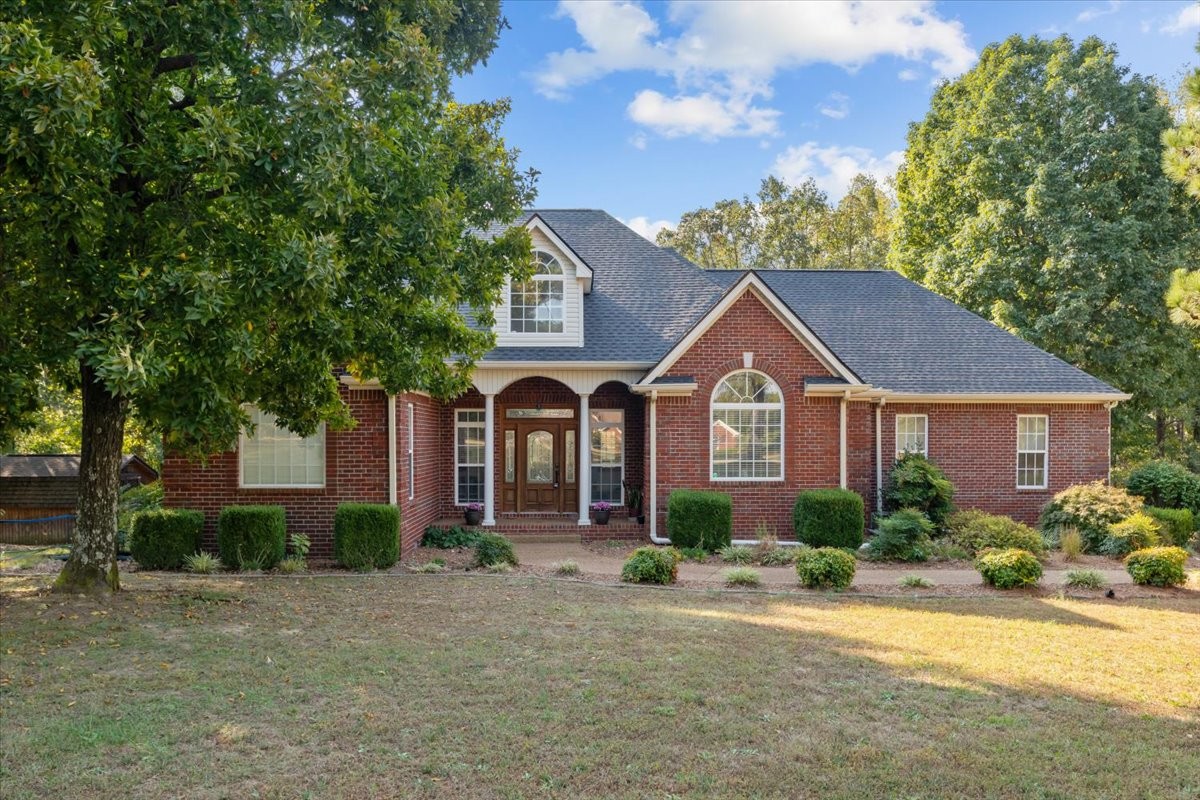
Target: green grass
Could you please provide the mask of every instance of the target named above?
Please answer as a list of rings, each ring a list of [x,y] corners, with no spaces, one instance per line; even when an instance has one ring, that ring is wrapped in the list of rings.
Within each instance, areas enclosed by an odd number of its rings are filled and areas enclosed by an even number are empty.
[[[1200,633],[1200,606],[1194,598],[1112,601],[1023,597],[864,599],[614,588],[522,577],[450,576],[435,582],[416,575],[253,580],[130,574],[124,591],[101,606],[33,591],[44,575],[0,579],[0,782],[7,800],[115,796],[166,797],[450,797],[1195,798],[1200,792],[1200,684],[1192,679]]]
[[[0,569],[16,569],[21,570],[30,568],[57,555],[65,555],[69,552],[69,548],[62,546],[55,546],[41,547],[34,549],[10,549],[0,545]]]

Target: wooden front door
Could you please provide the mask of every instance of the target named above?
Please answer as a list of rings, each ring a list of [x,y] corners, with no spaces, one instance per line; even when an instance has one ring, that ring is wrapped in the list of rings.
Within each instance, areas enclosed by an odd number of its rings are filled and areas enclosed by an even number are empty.
[[[506,450],[508,441],[512,440],[512,470],[507,463],[509,456],[506,451],[502,499],[502,508],[519,512],[559,512],[572,510],[577,502],[577,423],[573,420],[537,419],[512,423],[505,426]]]

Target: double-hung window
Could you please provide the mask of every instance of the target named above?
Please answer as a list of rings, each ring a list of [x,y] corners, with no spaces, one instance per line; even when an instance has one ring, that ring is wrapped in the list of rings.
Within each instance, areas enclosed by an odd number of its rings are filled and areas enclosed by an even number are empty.
[[[898,459],[906,453],[918,453],[924,456],[928,456],[928,416],[921,414],[898,414],[896,418],[896,458]]]
[[[1016,466],[1017,480],[1016,485],[1018,489],[1045,489],[1048,485],[1048,415],[1018,415],[1017,420],[1017,455]]]
[[[778,385],[764,374],[750,370],[741,370],[726,376],[717,386],[712,395],[710,425],[711,474],[712,480],[782,480],[783,398]]]
[[[456,491],[455,500],[456,504],[482,503],[484,499],[485,410],[457,410],[456,414],[455,433]]]
[[[624,425],[623,409],[595,409],[590,411],[589,427],[591,442],[591,501],[604,501],[619,505],[623,503]]]
[[[254,428],[253,435],[242,434],[239,447],[241,484],[242,488],[323,488],[325,484],[325,427],[323,423],[311,437],[301,437],[278,423],[275,416],[252,407],[249,411]]]

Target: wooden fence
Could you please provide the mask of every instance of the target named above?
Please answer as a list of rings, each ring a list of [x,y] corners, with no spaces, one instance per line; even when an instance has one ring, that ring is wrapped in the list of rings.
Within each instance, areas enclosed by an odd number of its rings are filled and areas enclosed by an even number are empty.
[[[75,514],[58,514],[52,516],[16,519],[7,516],[0,519],[0,544],[41,545],[68,544],[72,538],[75,522]]]

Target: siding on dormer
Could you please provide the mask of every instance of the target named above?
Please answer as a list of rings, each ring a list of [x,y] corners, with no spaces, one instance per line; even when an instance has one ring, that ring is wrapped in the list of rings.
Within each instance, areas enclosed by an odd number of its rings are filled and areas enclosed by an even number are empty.
[[[530,231],[534,249],[543,250],[554,256],[563,267],[564,287],[563,298],[564,308],[563,333],[514,333],[510,331],[510,291],[511,281],[506,281],[503,301],[496,311],[497,346],[536,347],[554,346],[573,347],[582,347],[584,343],[583,304],[582,284],[572,260],[539,231]]]

